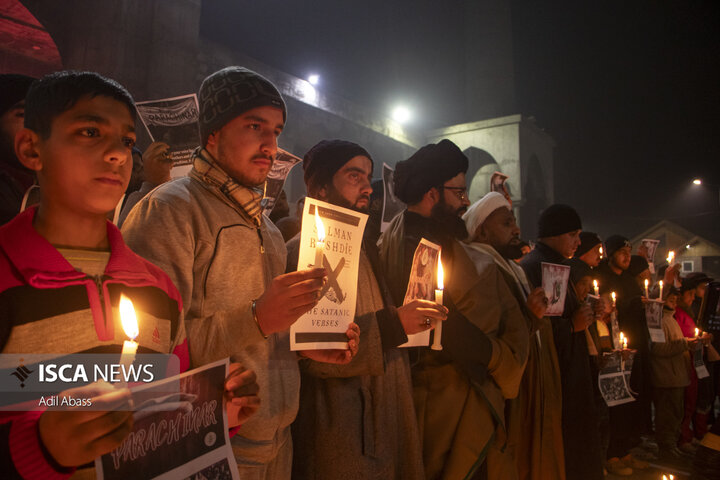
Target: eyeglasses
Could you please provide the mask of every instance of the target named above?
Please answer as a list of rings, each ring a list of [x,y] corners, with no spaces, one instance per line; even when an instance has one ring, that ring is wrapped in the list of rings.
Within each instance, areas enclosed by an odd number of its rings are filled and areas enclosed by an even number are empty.
[[[466,187],[456,187],[444,186],[440,186],[440,188],[453,191],[454,194],[462,201],[469,200],[468,193],[468,191]]]

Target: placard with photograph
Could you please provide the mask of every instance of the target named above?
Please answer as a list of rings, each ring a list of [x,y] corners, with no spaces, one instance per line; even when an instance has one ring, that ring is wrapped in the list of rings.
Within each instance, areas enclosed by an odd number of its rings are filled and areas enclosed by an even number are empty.
[[[631,402],[635,400],[629,387],[629,381],[631,374],[634,356],[634,352],[630,352],[627,360],[623,361],[621,351],[603,352],[602,365],[603,365],[598,377],[598,384],[601,395],[609,407]]]
[[[548,300],[548,307],[545,315],[549,317],[563,315],[568,286],[568,282],[570,274],[570,266],[542,262],[542,287]]]
[[[666,337],[662,326],[663,306],[663,302],[656,300],[649,300],[645,305],[645,314],[647,327],[650,335],[651,341],[657,343],[666,343]]]
[[[655,254],[660,241],[652,239],[642,239],[641,243],[645,249],[646,255],[646,260],[648,261],[650,273],[655,274],[654,260]]]
[[[278,197],[279,197],[288,176],[293,167],[302,161],[302,159],[282,149],[278,148],[277,152],[270,171],[264,185],[263,198],[261,204],[263,210],[263,214],[268,215],[272,212]]]

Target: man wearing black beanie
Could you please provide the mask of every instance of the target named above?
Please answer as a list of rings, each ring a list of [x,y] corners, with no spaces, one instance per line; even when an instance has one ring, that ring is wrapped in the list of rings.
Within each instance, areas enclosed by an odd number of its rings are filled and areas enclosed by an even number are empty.
[[[0,225],[5,224],[15,216],[19,211],[25,191],[34,183],[34,173],[22,165],[16,157],[14,146],[15,134],[24,128],[25,96],[30,86],[35,79],[24,75],[14,74],[2,74],[0,78]]]
[[[426,347],[416,348],[417,359],[413,368],[413,383],[415,403],[423,446],[426,478],[469,478],[486,473],[486,459],[491,446],[501,450],[505,447],[504,417],[505,400],[517,396],[529,349],[529,330],[520,308],[496,265],[492,264],[480,275],[460,242],[469,235],[460,217],[469,205],[465,180],[469,160],[456,145],[448,140],[426,145],[408,159],[397,164],[394,176],[395,195],[407,205],[407,209],[395,217],[380,239],[381,258],[395,302],[402,302],[409,279],[414,252],[422,237],[442,246],[441,259],[445,276],[444,304],[449,308],[448,320],[443,323],[441,352]]]
[[[574,258],[578,258],[588,265],[591,268],[596,268],[599,264],[602,257],[601,253],[602,249],[602,242],[600,238],[596,233],[584,231],[580,233],[580,244],[575,252]]]
[[[593,385],[585,330],[592,324],[594,317],[590,307],[579,303],[573,288],[568,285],[563,315],[551,318],[553,332],[562,382],[562,421],[566,476],[567,480],[601,480],[603,476],[603,461],[598,430],[598,419],[595,407]],[[542,286],[542,263],[564,264],[574,254],[580,243],[581,219],[572,207],[555,203],[541,213],[538,224],[539,238],[535,248],[520,262],[530,282],[534,286]]]
[[[648,463],[632,456],[630,450],[641,443],[640,436],[649,428],[651,393],[650,386],[649,353],[650,340],[645,319],[645,314],[642,298],[644,294],[643,289],[629,269],[632,261],[632,245],[626,237],[616,234],[607,238],[605,242],[606,256],[597,268],[601,294],[616,293],[617,317],[619,329],[627,336],[629,349],[636,350],[630,382],[630,387],[639,394],[636,401],[610,408],[610,440],[607,456],[607,468],[611,472],[621,469],[643,469],[648,467]],[[634,265],[643,266],[643,260],[639,256]],[[644,269],[648,268],[645,261]]]
[[[365,228],[360,255],[355,320],[362,331],[358,356],[347,366],[328,365],[308,360],[301,362],[301,387],[299,412],[292,429],[294,439],[293,478],[330,478],[345,479],[374,478],[424,480],[422,449],[414,407],[407,348],[397,348],[408,341],[407,335],[429,330],[431,326],[427,319],[442,321],[446,318],[446,308],[431,301],[418,299],[396,309],[382,273],[375,237]],[[303,165],[308,196],[363,213],[368,213],[373,161],[369,153],[356,143],[340,140],[323,140],[309,150],[304,157]],[[288,271],[296,270],[300,243],[300,233],[288,242]],[[364,435],[368,424],[374,425],[373,455],[366,455],[367,439]],[[372,408],[367,405],[367,398],[371,399]],[[368,395],[357,395],[362,390]],[[336,461],[340,454],[343,461]]]

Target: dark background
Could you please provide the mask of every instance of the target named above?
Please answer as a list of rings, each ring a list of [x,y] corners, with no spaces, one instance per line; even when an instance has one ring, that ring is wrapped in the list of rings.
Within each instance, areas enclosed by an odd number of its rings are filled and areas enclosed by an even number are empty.
[[[509,2],[512,25],[512,48],[515,101],[511,112],[532,116],[555,140],[555,201],[574,205],[584,218],[584,227],[606,236],[613,233],[634,235],[666,217],[720,244],[720,134],[720,67],[720,2],[683,0],[586,2],[513,0]],[[291,2],[278,0],[250,1],[215,0],[203,2],[201,25],[203,35],[239,49],[269,65],[306,79],[313,71],[321,75],[320,88],[385,113],[396,101],[408,104],[417,113],[413,126],[419,130],[477,120],[466,108],[464,62],[469,48],[463,16],[467,0],[430,1],[426,0],[368,0],[361,2],[326,0]],[[699,176],[707,183],[699,188],[689,182]]]

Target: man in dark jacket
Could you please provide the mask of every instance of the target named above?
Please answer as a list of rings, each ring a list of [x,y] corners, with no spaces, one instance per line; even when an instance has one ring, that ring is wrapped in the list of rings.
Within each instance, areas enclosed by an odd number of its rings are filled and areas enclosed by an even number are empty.
[[[568,285],[563,315],[551,319],[554,339],[561,373],[562,387],[562,417],[566,475],[568,480],[603,479],[603,463],[597,426],[597,414],[595,410],[590,360],[585,331],[593,320],[593,314],[589,306],[579,304],[573,289]],[[555,204],[541,212],[538,224],[539,238],[535,249],[520,262],[532,286],[542,286],[542,263],[565,264],[567,259],[571,258],[580,244],[581,220],[576,211],[567,205]]]
[[[397,164],[394,176],[394,193],[408,208],[394,218],[380,239],[381,256],[393,295],[398,302],[403,299],[410,275],[413,255],[422,237],[442,246],[441,259],[446,278],[444,302],[450,313],[442,332],[442,352],[419,346],[416,352],[418,360],[413,369],[413,388],[423,443],[423,454],[427,478],[472,478],[485,473],[487,452],[493,444],[502,450],[506,441],[504,401],[517,395],[528,353],[529,337],[528,328],[520,308],[495,264],[489,265],[480,275],[459,241],[467,237],[466,224],[459,218],[469,206],[465,177],[469,160],[456,145],[446,139],[436,144],[426,145],[408,159]]]
[[[358,355],[347,365],[337,366],[306,360],[301,361],[300,368],[302,377],[298,415],[292,428],[294,440],[293,477],[307,479],[341,478],[347,480],[369,478],[400,479],[423,479],[422,447],[413,405],[410,369],[406,349],[396,348],[407,341],[407,335],[431,329],[428,318],[443,321],[446,317],[446,308],[431,301],[417,299],[407,305],[395,308],[381,271],[377,247],[366,229],[360,256],[355,320],[361,331]],[[369,210],[373,164],[370,154],[358,144],[340,140],[323,140],[308,151],[303,162],[307,190],[310,197],[364,213]],[[288,272],[297,268],[301,232],[288,241]]]

